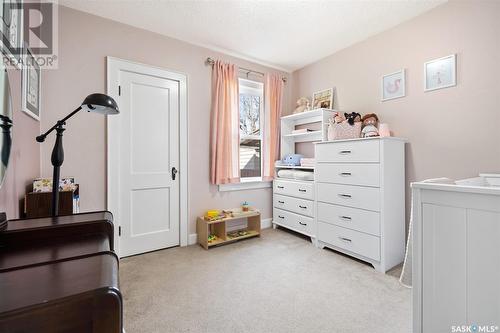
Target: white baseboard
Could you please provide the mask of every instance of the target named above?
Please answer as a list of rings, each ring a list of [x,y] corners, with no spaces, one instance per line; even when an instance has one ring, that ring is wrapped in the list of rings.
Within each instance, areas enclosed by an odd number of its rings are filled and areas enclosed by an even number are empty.
[[[266,219],[262,219],[261,222],[261,229],[264,229],[271,228],[272,224],[272,218],[268,218]]]
[[[192,245],[197,244],[197,235],[195,232],[194,234],[190,234],[188,237],[188,245]]]
[[[261,229],[264,229],[271,228],[272,224],[272,218],[268,218],[266,219],[262,219],[261,222]],[[197,234],[195,233],[188,235],[188,245],[192,245],[197,244]]]

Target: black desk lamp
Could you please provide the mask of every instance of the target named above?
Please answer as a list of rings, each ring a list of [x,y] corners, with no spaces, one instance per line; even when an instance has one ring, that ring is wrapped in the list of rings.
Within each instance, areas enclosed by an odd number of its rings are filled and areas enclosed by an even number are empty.
[[[52,195],[51,210],[52,216],[57,216],[59,209],[59,190],[60,168],[64,160],[64,152],[62,142],[63,133],[65,129],[64,126],[67,120],[81,110],[98,113],[104,115],[111,115],[118,114],[119,112],[118,106],[114,99],[104,94],[97,93],[87,96],[81,105],[75,110],[59,121],[45,133],[36,137],[36,141],[40,143],[44,142],[46,137],[54,130],[56,130],[56,138],[51,157],[51,161],[54,168],[53,173]]]

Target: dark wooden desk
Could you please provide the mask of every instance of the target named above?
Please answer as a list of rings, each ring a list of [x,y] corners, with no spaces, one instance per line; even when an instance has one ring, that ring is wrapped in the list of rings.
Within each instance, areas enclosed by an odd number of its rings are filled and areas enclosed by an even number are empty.
[[[113,250],[113,230],[112,215],[108,212],[95,212],[50,218],[40,218],[9,221],[7,228],[4,232],[0,232],[0,332],[18,333],[69,332],[67,333],[91,332],[122,333],[122,299],[118,283],[118,259]]]

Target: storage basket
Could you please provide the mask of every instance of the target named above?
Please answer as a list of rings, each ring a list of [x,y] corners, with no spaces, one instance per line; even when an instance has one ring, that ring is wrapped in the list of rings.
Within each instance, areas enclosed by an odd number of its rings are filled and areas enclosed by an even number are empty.
[[[328,140],[330,141],[334,140],[359,138],[361,133],[361,129],[362,123],[360,122],[355,122],[354,125],[350,125],[347,121],[343,121],[345,122],[333,124],[329,124],[328,129]]]

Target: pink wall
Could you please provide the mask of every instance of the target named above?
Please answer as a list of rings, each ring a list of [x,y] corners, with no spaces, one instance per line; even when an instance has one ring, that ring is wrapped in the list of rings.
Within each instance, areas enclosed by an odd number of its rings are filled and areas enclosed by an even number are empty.
[[[56,121],[74,109],[88,93],[106,91],[106,75],[105,56],[111,56],[142,63],[188,74],[189,168],[189,199],[190,233],[195,233],[195,217],[210,208],[225,208],[237,206],[245,200],[262,209],[264,218],[271,217],[271,189],[265,189],[219,193],[216,186],[209,185],[209,124],[210,102],[211,68],[204,65],[205,60],[208,56],[222,59],[263,72],[272,71],[268,68],[170,38],[64,7],[60,7],[59,16],[59,69],[44,72],[42,86],[44,116],[42,122],[42,129],[46,129]],[[69,121],[64,137],[65,161],[62,170],[62,176],[74,176],[81,185],[81,207],[83,211],[102,209],[106,208],[106,127],[105,118],[99,115],[81,113]],[[42,172],[44,176],[51,176],[50,156],[53,140],[47,140],[42,149]],[[285,105],[289,105],[287,92]]]
[[[500,1],[452,1],[414,19],[332,55],[293,73],[295,83],[292,101],[303,95],[308,96],[314,91],[329,87],[337,87],[335,107],[341,111],[376,112],[383,122],[388,122],[396,135],[408,138],[406,165],[408,181],[445,176],[453,178],[471,177],[486,171],[500,172],[500,81]],[[448,55],[456,52],[458,65],[456,87],[423,93],[423,62]],[[406,67],[407,97],[385,102],[380,102],[381,76]]]
[[[35,137],[39,134],[40,128],[40,123],[21,111],[21,71],[17,70],[9,70],[8,72],[11,91],[13,115],[12,139],[13,139],[10,159],[5,181],[0,190],[0,211],[6,212],[9,219],[18,218],[20,213],[19,200],[23,198],[26,192],[26,187],[32,184],[33,179],[40,176],[40,149],[39,144],[35,141]]]

